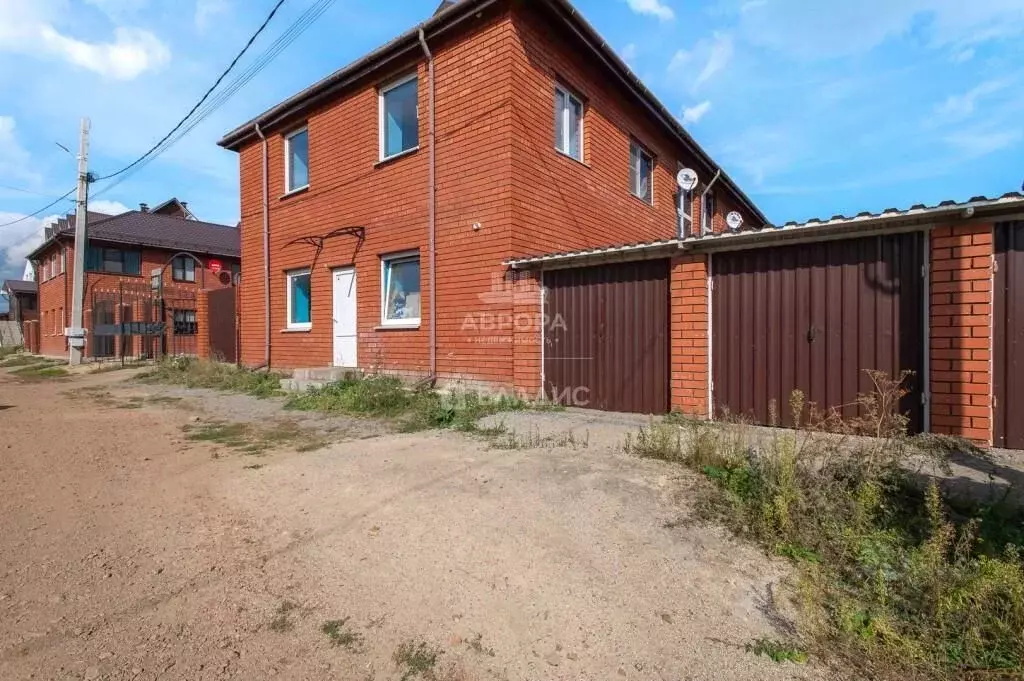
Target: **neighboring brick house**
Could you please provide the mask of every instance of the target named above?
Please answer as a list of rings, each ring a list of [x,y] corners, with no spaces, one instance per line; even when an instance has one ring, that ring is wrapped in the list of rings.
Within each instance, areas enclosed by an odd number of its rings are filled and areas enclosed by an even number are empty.
[[[679,232],[676,174],[684,165],[695,169],[706,182],[687,196],[687,212],[700,217],[700,195],[712,180],[718,201],[711,215],[715,228],[722,230],[726,213],[736,210],[746,221],[762,224],[765,218],[566,2],[466,1],[444,4],[429,21],[226,135],[220,144],[240,154],[243,270],[241,343],[243,363],[279,367],[358,366],[495,388],[540,391],[539,293],[536,280],[513,281],[506,259],[552,249],[577,249],[619,242],[674,238]],[[532,339],[522,342],[523,325],[532,327]]]
[[[23,323],[27,321],[32,321],[38,318],[38,288],[36,282],[28,280],[6,280],[0,288],[0,293],[8,302],[8,320],[19,323]]]
[[[196,334],[196,296],[198,291],[232,285],[234,274],[240,272],[239,234],[237,228],[194,220],[175,199],[160,205],[165,210],[155,214],[143,203],[139,209],[114,216],[90,212],[88,226],[89,249],[86,255],[86,271],[84,313],[87,335],[85,356],[95,358],[148,351],[141,339],[97,338],[87,332],[95,324],[109,324],[133,321],[159,321],[155,307],[144,308],[140,301],[150,294],[153,272],[161,271],[165,299],[182,301],[178,308],[166,311],[168,324],[174,324],[180,337]],[[67,352],[65,329],[71,325],[72,275],[75,241],[75,214],[69,214],[46,231],[44,243],[28,256],[35,268],[39,292],[40,354],[62,355]]]

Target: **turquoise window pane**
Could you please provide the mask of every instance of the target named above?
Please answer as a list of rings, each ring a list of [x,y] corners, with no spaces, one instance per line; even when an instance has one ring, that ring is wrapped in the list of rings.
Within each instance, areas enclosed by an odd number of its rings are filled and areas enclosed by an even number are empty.
[[[302,275],[296,275],[291,278],[291,316],[290,323],[295,324],[307,324],[311,322],[310,285],[310,274],[304,274]]]
[[[289,191],[306,186],[309,182],[308,163],[308,132],[304,131],[289,137]]]
[[[393,156],[418,146],[417,88],[417,82],[415,79],[393,88],[384,93],[383,98],[385,124],[384,129],[384,148],[385,156]]]

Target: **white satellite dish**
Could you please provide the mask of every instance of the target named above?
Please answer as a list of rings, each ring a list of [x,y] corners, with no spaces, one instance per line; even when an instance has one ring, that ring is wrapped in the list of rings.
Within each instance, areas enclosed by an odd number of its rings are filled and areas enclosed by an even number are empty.
[[[689,168],[683,168],[678,172],[676,177],[679,187],[685,191],[691,191],[696,188],[698,181],[698,176],[696,172]]]
[[[730,211],[726,217],[726,223],[730,230],[734,231],[739,230],[743,223],[743,218],[737,211]]]

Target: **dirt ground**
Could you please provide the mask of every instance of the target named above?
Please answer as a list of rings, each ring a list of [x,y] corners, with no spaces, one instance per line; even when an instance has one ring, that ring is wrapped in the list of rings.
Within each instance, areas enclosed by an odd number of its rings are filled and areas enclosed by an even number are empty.
[[[0,518],[0,679],[411,679],[429,669],[441,680],[741,680],[826,678],[817,665],[778,664],[744,651],[744,645],[761,636],[779,636],[772,604],[786,568],[712,527],[685,522],[696,481],[671,465],[628,457],[618,447],[631,419],[565,417],[572,437],[536,437],[522,416],[514,415],[525,443],[514,449],[497,449],[483,439],[452,433],[393,434],[376,422],[290,414],[278,401],[138,384],[125,371],[25,383],[0,371]],[[286,432],[252,447],[252,432],[230,445],[209,430],[211,423]],[[548,429],[563,415],[544,414]]]

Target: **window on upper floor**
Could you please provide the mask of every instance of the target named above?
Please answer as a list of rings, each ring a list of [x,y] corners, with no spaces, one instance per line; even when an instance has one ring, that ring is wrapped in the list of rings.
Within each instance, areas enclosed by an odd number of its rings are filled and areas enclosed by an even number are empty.
[[[311,282],[309,269],[291,271],[286,273],[286,292],[287,296],[286,307],[287,320],[286,328],[290,330],[308,330],[312,328],[311,317]]]
[[[418,76],[414,73],[391,83],[381,88],[379,94],[379,119],[380,157],[382,161],[416,149],[418,145]]]
[[[67,252],[65,248],[60,251],[59,262],[59,273],[64,274],[66,270],[66,258]]]
[[[555,90],[555,146],[558,151],[579,161],[583,162],[583,118],[584,108],[580,99],[563,87],[556,85]]]
[[[285,135],[285,166],[286,192],[294,192],[309,186],[308,151],[308,128],[302,128]]]
[[[196,264],[194,259],[189,256],[176,256],[172,262],[172,276],[175,281],[190,282],[196,282],[196,277],[195,268]]]
[[[702,202],[701,230],[702,234],[708,234],[713,232],[713,219],[716,209],[716,198],[713,190],[709,190],[704,194]]]
[[[136,275],[141,274],[141,254],[137,251],[103,247],[89,246],[86,255],[86,271],[92,271]]]
[[[649,204],[653,204],[653,173],[654,163],[652,155],[638,143],[634,139],[631,143],[630,154],[630,188],[633,195]]]
[[[381,324],[388,326],[419,326],[421,314],[420,261],[418,253],[403,253],[382,257],[382,309]]]
[[[693,231],[693,204],[694,196],[693,191],[680,188],[677,195],[678,199],[677,213],[678,213],[680,237],[687,237],[692,235]]]

